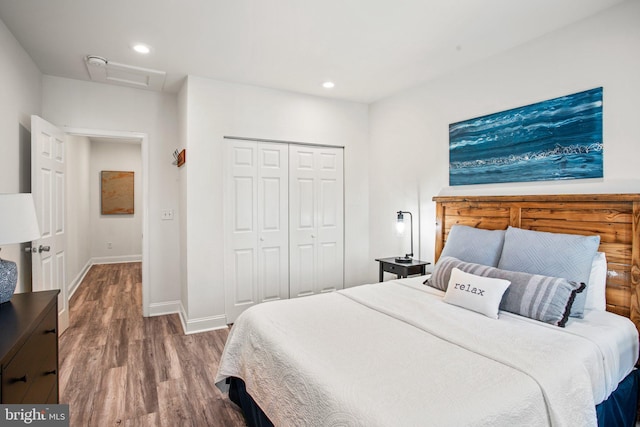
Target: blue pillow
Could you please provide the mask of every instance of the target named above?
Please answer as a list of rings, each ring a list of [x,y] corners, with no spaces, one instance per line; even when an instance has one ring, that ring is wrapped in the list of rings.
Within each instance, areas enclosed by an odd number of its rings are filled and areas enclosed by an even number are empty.
[[[502,253],[497,267],[504,270],[517,271],[540,275],[564,278],[571,281],[588,284],[592,263],[600,242],[600,235],[588,236],[543,232],[507,227]],[[582,318],[584,314],[584,309],[587,292],[582,292],[577,295],[571,309],[571,316]]]
[[[453,225],[449,232],[445,246],[440,257],[448,256],[456,258],[463,261],[468,262],[496,267],[500,259],[505,235],[505,230],[487,230],[461,225]]]

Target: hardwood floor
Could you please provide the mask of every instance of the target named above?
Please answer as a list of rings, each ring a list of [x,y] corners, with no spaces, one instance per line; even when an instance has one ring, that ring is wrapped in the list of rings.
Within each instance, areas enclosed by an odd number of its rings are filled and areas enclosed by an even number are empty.
[[[94,265],[70,300],[70,326],[60,337],[59,349],[60,383],[60,402],[70,404],[70,426],[246,426],[242,415],[234,404],[216,388],[213,382],[224,344],[228,334],[228,329],[184,336],[178,315],[143,318],[141,306],[141,263]]]

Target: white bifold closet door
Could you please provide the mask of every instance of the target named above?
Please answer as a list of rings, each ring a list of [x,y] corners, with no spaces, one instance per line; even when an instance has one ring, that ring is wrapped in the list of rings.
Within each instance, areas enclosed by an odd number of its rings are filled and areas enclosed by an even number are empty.
[[[343,149],[338,148],[289,145],[289,209],[290,285],[290,297],[299,297],[344,288],[344,234],[343,213],[344,209],[343,186]]]
[[[227,170],[225,188],[225,268],[226,296],[225,301],[227,320],[231,324],[242,311],[257,303],[274,300],[289,298],[288,181],[288,146],[283,144],[236,140],[229,142],[227,149]]]

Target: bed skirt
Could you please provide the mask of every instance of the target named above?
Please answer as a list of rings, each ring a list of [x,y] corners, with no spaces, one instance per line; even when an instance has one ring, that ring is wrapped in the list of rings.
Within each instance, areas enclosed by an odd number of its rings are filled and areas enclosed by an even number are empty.
[[[620,382],[616,390],[610,395],[608,399],[596,406],[598,425],[602,427],[607,426],[634,427],[636,424],[636,420],[638,405],[638,392],[640,381],[640,370],[634,369],[631,373]]]
[[[243,380],[235,377],[231,377],[227,379],[229,386],[229,399],[240,407],[248,427],[273,427],[273,423],[268,418],[256,403],[246,390],[245,384]]]
[[[596,406],[598,426],[603,427],[635,427],[638,405],[638,393],[640,382],[640,370],[634,369],[618,386],[608,399]],[[229,399],[240,407],[249,427],[273,427],[272,423],[248,393],[242,379],[231,377],[229,381]]]

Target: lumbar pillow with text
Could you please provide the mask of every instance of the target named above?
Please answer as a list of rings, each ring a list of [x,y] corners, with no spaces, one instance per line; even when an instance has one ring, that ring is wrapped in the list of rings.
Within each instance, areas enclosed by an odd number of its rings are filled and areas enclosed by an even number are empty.
[[[577,295],[584,291],[586,285],[561,278],[531,274],[520,272],[503,270],[488,266],[464,262],[452,257],[441,257],[436,264],[430,279],[425,282],[428,286],[447,291],[453,269],[457,268],[464,272],[485,277],[497,278],[510,281],[511,284],[505,292],[500,306],[501,310],[506,311],[554,325],[564,327],[568,320],[572,305]]]
[[[447,290],[444,297],[445,302],[455,305],[483,314],[488,317],[498,319],[498,311],[503,295],[510,284],[508,280],[478,276],[473,274],[464,272],[457,268],[452,268]]]

